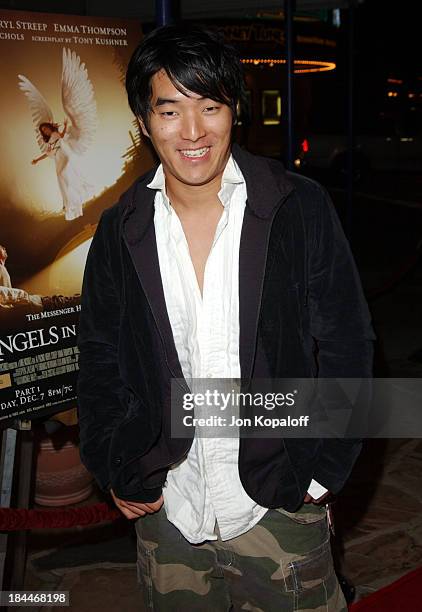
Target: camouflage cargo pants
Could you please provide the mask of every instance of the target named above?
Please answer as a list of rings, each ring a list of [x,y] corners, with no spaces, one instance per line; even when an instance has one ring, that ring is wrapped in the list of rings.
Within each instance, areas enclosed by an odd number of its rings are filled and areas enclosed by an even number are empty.
[[[347,608],[333,568],[325,508],[305,504],[297,513],[289,513],[281,509],[271,510],[248,532],[225,542],[220,539],[197,545],[191,545],[167,519],[163,507],[158,513],[140,518],[136,523],[138,546],[138,575],[147,609],[172,612],[221,612],[246,610],[258,612],[346,612]]]

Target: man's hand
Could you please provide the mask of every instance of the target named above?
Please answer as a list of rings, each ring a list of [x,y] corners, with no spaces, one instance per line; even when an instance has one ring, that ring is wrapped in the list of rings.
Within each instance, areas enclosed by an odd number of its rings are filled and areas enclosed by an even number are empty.
[[[316,499],[315,499],[308,493],[306,494],[304,499],[304,503],[312,503],[316,505],[318,505],[326,503],[332,498],[332,495],[330,491],[325,492],[323,495]]]
[[[157,501],[153,502],[144,503],[136,502],[130,502],[116,497],[112,489],[110,491],[114,502],[117,507],[127,519],[135,519],[145,515],[146,514],[151,514],[160,510],[164,500],[162,494]]]

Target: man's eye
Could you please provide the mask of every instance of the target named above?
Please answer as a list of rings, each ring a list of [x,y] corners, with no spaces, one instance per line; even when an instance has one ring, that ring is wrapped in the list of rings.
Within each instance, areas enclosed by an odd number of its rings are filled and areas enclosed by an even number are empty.
[[[174,111],[164,111],[160,113],[163,116],[167,117],[171,117],[176,116],[177,113]]]
[[[212,112],[216,111],[221,107],[217,106],[209,106],[204,109],[205,112]]]

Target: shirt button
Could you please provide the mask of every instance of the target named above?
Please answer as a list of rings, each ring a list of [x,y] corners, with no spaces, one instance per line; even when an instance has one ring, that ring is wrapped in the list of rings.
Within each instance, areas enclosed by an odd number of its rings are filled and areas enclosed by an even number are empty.
[[[121,464],[122,460],[122,458],[120,457],[114,457],[113,460],[113,464],[117,466]]]

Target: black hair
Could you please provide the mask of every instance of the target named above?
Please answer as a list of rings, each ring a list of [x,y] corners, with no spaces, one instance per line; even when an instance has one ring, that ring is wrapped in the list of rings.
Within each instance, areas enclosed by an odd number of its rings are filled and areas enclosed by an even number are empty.
[[[129,104],[134,114],[142,119],[147,128],[151,107],[150,103],[152,94],[151,79],[154,74],[164,69],[174,86],[183,93],[191,91],[201,96],[229,106],[232,111],[234,124],[237,118],[238,108],[242,111],[245,106],[246,96],[242,66],[236,50],[225,42],[222,36],[217,32],[206,29],[201,26],[183,24],[164,26],[149,33],[141,42],[133,54],[128,66],[126,77],[126,87]]]

